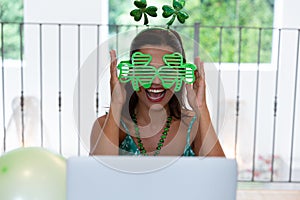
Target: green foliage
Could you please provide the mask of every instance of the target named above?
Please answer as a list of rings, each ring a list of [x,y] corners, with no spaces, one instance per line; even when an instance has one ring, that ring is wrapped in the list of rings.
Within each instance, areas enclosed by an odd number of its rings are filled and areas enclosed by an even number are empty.
[[[2,29],[3,29],[3,40],[4,58],[7,59],[20,59],[20,25],[17,23],[5,23],[0,25],[0,30]],[[22,22],[23,20],[23,1],[21,0],[1,0],[0,3],[0,22]],[[2,37],[1,32],[1,30],[0,33],[0,38]],[[1,48],[1,53],[2,51],[2,46]]]
[[[235,0],[202,0],[202,2],[194,0],[190,0],[186,7],[189,12],[192,20],[188,20],[188,23],[199,22],[203,27],[200,28],[200,46],[206,50],[214,61],[219,61],[219,57],[222,62],[238,62],[240,58],[240,62],[257,62],[258,56],[259,27],[272,27],[273,23],[273,11],[266,0]],[[271,58],[272,35],[272,31],[264,28],[261,33],[260,62],[270,62]],[[219,54],[220,38],[220,28],[206,28],[206,26],[223,26],[222,31],[222,52],[221,58]],[[239,29],[240,25],[242,27],[253,27]],[[240,47],[240,54],[239,51],[239,45]]]
[[[268,0],[187,0],[185,6],[185,10],[189,15],[189,19],[186,20],[185,24],[176,30],[182,34],[189,36],[193,38],[193,27],[187,27],[184,25],[192,25],[198,21],[200,24],[200,45],[209,55],[213,61],[218,62],[220,57],[222,62],[238,62],[240,57],[240,62],[257,62],[258,54],[259,29],[257,27],[273,27],[273,10]],[[132,1],[128,1],[110,0],[110,23],[116,24],[120,23],[137,25],[130,17],[129,12],[133,7]],[[272,34],[272,29],[263,29],[261,33],[260,62],[270,62],[271,58]],[[158,15],[163,12],[161,6],[167,3],[172,3],[172,0],[153,0],[148,2],[152,4],[157,1]],[[163,17],[158,17],[150,22],[150,25],[166,23]],[[221,27],[222,27],[222,54],[219,53]],[[242,27],[253,27],[239,29],[240,25]],[[239,50],[240,45],[240,54]]]

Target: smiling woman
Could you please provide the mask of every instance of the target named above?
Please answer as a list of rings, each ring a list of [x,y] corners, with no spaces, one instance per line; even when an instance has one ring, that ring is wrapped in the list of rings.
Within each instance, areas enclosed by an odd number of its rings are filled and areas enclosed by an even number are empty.
[[[117,67],[116,53],[113,49],[110,53],[111,57],[111,103],[109,113],[97,119],[94,125],[91,137],[91,155],[148,155],[155,156],[159,155],[182,156],[225,156],[212,125],[205,98],[205,82],[203,65],[198,56],[195,60],[195,64],[190,64],[186,63],[185,54],[182,43],[181,38],[178,33],[171,29],[155,28],[150,28],[139,33],[132,42],[130,50],[131,61],[123,61],[117,66],[122,71],[117,78]],[[187,109],[184,98],[188,100],[188,103],[192,110]],[[165,81],[168,80],[175,79],[172,81]]]

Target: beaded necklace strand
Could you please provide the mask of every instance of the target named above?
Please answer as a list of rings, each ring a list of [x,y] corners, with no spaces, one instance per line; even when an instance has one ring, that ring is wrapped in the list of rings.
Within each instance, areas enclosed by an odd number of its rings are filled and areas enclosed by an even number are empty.
[[[154,156],[157,156],[160,152],[161,149],[168,134],[169,129],[171,124],[172,118],[170,115],[167,119],[166,123],[166,127],[165,127],[163,132],[158,143],[154,153]],[[139,148],[141,154],[145,156],[148,155],[146,149],[144,147],[141,139],[140,136],[139,128],[137,124],[137,119],[135,114],[131,116],[134,123],[135,134],[137,139],[138,144],[138,148]]]

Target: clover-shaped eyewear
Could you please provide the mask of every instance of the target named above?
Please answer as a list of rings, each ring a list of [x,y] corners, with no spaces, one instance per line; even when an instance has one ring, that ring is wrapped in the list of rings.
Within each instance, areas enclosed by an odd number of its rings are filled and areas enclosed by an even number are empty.
[[[135,52],[132,56],[131,61],[122,61],[118,64],[117,68],[120,70],[119,77],[120,82],[125,83],[131,81],[133,89],[136,91],[139,91],[139,87],[150,88],[152,83],[156,76],[161,80],[162,84],[165,89],[169,89],[175,84],[174,92],[178,92],[181,89],[183,81],[189,84],[195,82],[195,78],[194,71],[198,68],[193,64],[183,62],[183,57],[180,53],[176,52],[172,54],[166,54],[163,56],[163,60],[166,66],[162,66],[158,68],[149,65],[153,57],[149,54],[144,54],[140,52]]]

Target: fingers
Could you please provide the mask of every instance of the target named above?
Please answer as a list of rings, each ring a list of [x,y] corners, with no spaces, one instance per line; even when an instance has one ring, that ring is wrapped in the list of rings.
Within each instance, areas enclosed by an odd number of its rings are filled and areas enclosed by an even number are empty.
[[[193,110],[198,106],[196,106],[197,104],[197,95],[195,89],[192,87],[194,87],[193,84],[185,84],[187,93],[187,99],[189,104]]]
[[[111,50],[110,53],[111,62],[110,65],[110,69],[111,77],[112,81],[114,81],[118,80],[117,73],[117,66],[116,68],[117,64],[116,52],[115,50]]]
[[[195,70],[195,79],[194,83],[190,84],[186,84],[186,86],[187,94],[190,106],[194,109],[193,110],[197,111],[200,106],[205,105],[206,105],[205,88],[205,79],[204,68],[204,64],[200,59],[199,57],[196,57],[194,61],[195,65],[197,66],[197,70]]]
[[[195,93],[193,89],[193,84],[185,84],[188,96]]]
[[[195,72],[195,77],[196,79],[194,83],[194,89],[195,89],[201,86],[202,84],[204,87],[205,83],[205,75],[204,66],[204,62],[202,61],[201,60],[199,56],[197,56],[194,61],[195,65],[196,65],[198,70],[196,71]]]
[[[111,80],[110,78],[111,84],[111,89],[114,90],[116,85],[122,89],[124,89],[124,84],[121,84],[119,85],[120,82],[119,81],[117,73],[117,62],[118,64],[116,52],[115,50],[112,50],[108,53],[110,53],[111,62],[110,65]]]
[[[197,66],[198,72],[198,77],[202,79],[202,78],[205,79],[204,64],[201,60],[199,56],[197,56],[194,60],[195,65]]]

